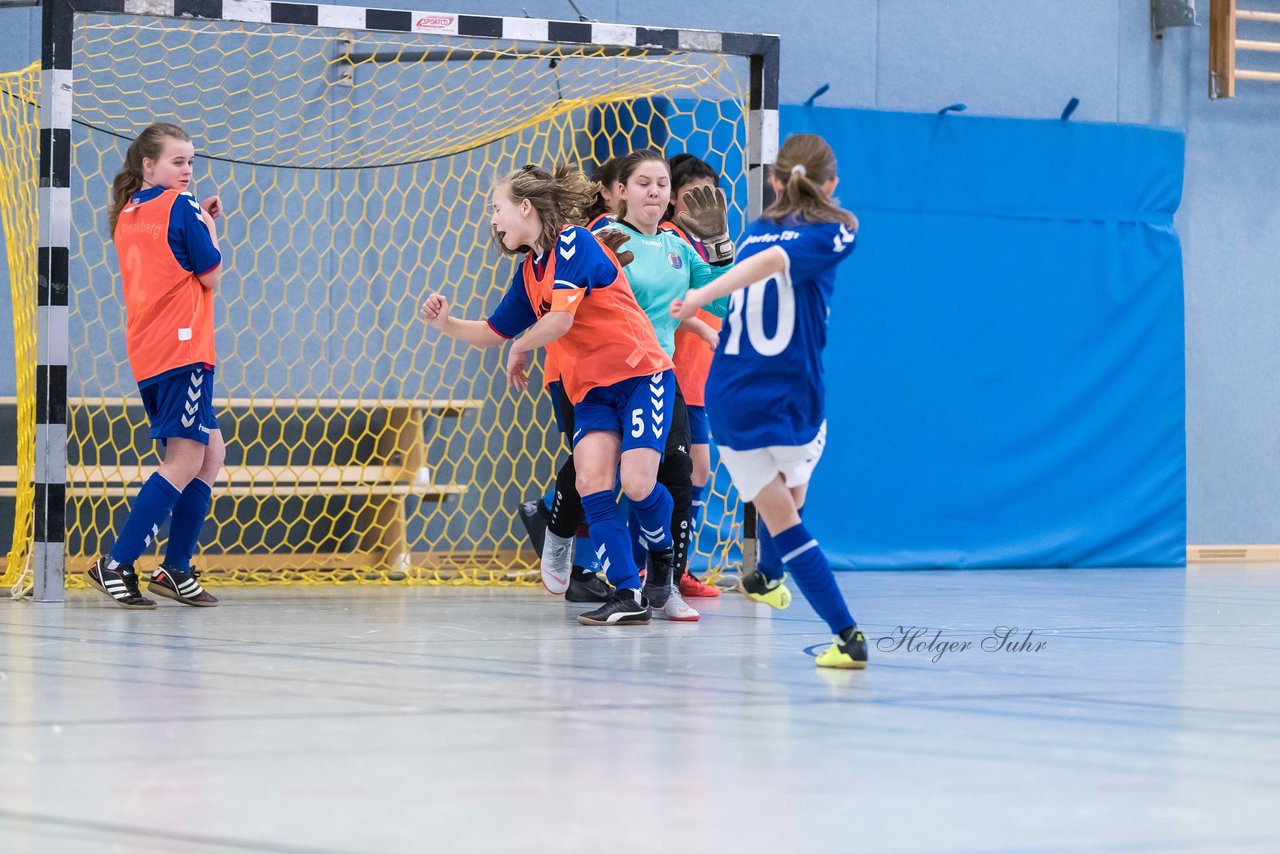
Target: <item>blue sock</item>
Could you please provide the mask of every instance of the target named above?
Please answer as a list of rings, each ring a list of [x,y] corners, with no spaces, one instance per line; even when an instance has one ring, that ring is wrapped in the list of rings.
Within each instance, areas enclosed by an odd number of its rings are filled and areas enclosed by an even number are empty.
[[[193,478],[173,507],[165,559],[166,565],[186,572],[190,572],[190,561],[195,552],[203,524],[211,505],[211,486],[198,478]]]
[[[701,486],[695,485],[692,486],[691,494],[692,498],[691,511],[691,524],[692,530],[696,531],[702,514],[705,494],[707,487],[707,483]]]
[[[601,491],[581,498],[590,531],[595,555],[600,559],[607,578],[614,587],[620,589],[639,589],[641,582],[632,558],[629,532],[619,513],[611,491]]]
[[[594,558],[594,548],[589,537],[580,537],[575,538],[574,553],[574,563],[582,567],[585,571],[594,573],[600,569],[600,562]]]
[[[629,528],[632,544],[632,553],[634,562],[638,569],[647,566],[648,550],[641,533],[639,520],[632,505],[629,521]]]
[[[632,502],[633,512],[639,521],[641,534],[650,551],[662,551],[673,548],[673,541],[670,526],[674,505],[673,499],[665,486],[661,484],[656,484],[650,494],[640,502]]]
[[[762,519],[757,514],[757,541],[758,545],[757,568],[759,572],[771,581],[781,579],[785,572],[784,566],[773,537]],[[798,511],[798,515],[803,519],[803,506]]]
[[[801,523],[781,532],[773,539],[787,569],[808,601],[821,618],[827,623],[834,635],[855,625],[824,554],[813,537]]]
[[[157,472],[146,481],[135,499],[129,516],[110,553],[110,560],[116,563],[131,565],[151,546],[158,535],[160,526],[164,524],[181,494],[174,486]]]

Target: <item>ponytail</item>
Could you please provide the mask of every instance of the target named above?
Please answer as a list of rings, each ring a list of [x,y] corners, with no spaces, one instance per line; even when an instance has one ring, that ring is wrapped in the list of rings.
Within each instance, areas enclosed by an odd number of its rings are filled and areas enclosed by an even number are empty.
[[[166,123],[153,123],[144,130],[128,148],[124,164],[113,180],[111,187],[111,197],[108,213],[109,236],[113,236],[120,213],[132,197],[144,184],[143,159],[158,160],[162,154],[165,138],[172,138],[187,142],[191,141],[190,136],[179,126]]]
[[[797,134],[788,138],[779,151],[776,161],[772,168],[772,175],[781,185],[781,191],[773,203],[762,214],[762,218],[778,223],[790,218],[797,218],[810,223],[839,223],[852,228],[857,222],[852,214],[840,208],[838,202],[825,194],[823,185],[836,176],[836,160],[830,145],[820,137],[812,134]]]

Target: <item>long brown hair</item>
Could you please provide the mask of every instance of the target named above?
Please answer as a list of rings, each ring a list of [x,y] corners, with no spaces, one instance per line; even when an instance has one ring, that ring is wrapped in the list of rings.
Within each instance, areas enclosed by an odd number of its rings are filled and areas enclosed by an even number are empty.
[[[585,214],[596,198],[599,188],[598,184],[587,179],[578,168],[567,164],[558,165],[552,174],[534,165],[527,165],[498,180],[496,186],[505,186],[511,199],[517,204],[528,199],[539,217],[541,227],[538,244],[545,250],[552,248],[565,224],[581,225],[587,222]],[[491,237],[505,254],[516,255],[530,246],[508,251],[494,230]]]
[[[625,185],[641,163],[652,161],[661,163],[670,175],[670,168],[664,155],[658,150],[651,148],[645,148],[632,151],[618,161],[615,179],[615,183]],[[625,219],[627,212],[626,201],[620,198],[617,201],[618,210],[617,214],[619,219]]]
[[[119,215],[130,199],[143,185],[143,159],[159,160],[167,137],[190,143],[191,138],[180,126],[167,123],[153,123],[144,130],[128,148],[124,164],[113,180],[108,215],[109,234],[113,235]]]
[[[602,192],[604,186],[612,186],[616,181],[617,170],[619,161],[616,157],[608,160],[598,166],[590,177],[601,188],[597,191],[594,201],[584,215],[588,223],[603,214],[612,214],[611,210],[605,201]]]
[[[812,223],[824,222],[839,223],[852,227],[856,225],[856,218],[823,192],[822,185],[836,176],[836,159],[830,145],[822,138],[813,134],[801,133],[789,137],[780,149],[771,173],[781,184],[781,191],[775,200],[762,214],[762,218],[778,223],[793,216]]]

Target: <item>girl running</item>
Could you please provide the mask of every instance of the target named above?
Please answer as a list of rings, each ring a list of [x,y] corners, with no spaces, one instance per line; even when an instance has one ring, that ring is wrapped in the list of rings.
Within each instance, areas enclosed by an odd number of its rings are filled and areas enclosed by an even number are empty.
[[[824,139],[808,133],[791,136],[780,150],[770,178],[777,200],[745,231],[736,267],[711,285],[694,289],[671,305],[672,316],[688,319],[712,299],[732,295],[707,384],[708,415],[723,459],[743,500],[755,502],[762,524],[760,570],[742,579],[749,596],[779,608],[789,603],[782,569],[789,571],[808,600],[834,633],[833,644],[816,657],[818,667],[862,669],[868,661],[865,638],[850,614],[823,552],[800,518],[808,483],[826,442],[822,356],[837,265],[852,252],[858,220],[831,199],[838,182],[834,153]]]

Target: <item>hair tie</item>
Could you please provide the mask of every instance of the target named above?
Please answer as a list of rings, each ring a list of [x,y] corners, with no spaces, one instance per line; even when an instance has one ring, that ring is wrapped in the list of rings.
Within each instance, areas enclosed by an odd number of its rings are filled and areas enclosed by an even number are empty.
[[[792,175],[806,176],[807,172],[806,167],[802,164],[796,164],[790,170]]]

